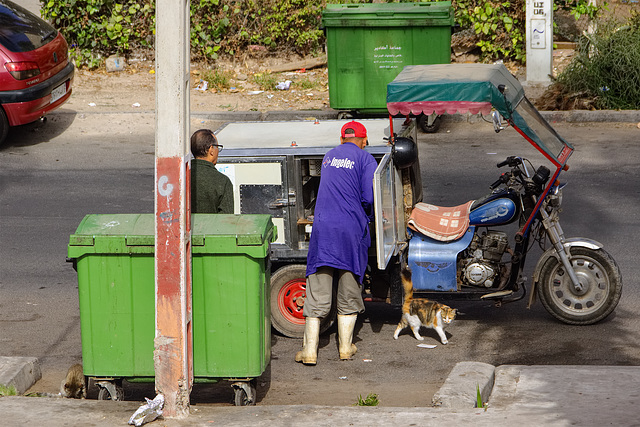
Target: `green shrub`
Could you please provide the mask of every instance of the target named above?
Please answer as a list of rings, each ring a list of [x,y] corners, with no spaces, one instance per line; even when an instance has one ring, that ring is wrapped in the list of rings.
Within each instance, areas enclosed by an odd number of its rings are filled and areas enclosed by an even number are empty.
[[[600,109],[640,109],[640,13],[635,13],[625,24],[615,20],[607,20],[598,22],[596,33],[582,37],[576,55],[570,64],[558,77],[558,82],[567,94],[581,93],[583,97],[593,98],[593,107]]]
[[[250,44],[258,44],[280,52],[293,51],[303,55],[320,51],[325,41],[321,26],[322,12],[327,3],[373,3],[370,0],[191,0],[191,23],[190,28],[191,52],[193,60],[215,60],[220,55],[236,55]],[[70,46],[70,52],[77,65],[93,67],[100,65],[104,58],[112,54],[128,55],[140,49],[153,49],[155,39],[155,0],[41,0],[43,17],[52,22],[64,35]],[[483,60],[510,59],[523,62],[525,58],[525,0],[452,0],[456,23],[463,29],[472,28],[478,36]],[[558,7],[569,10],[577,17],[583,14],[594,17],[602,7],[588,6],[588,0],[557,0]],[[386,0],[389,3],[402,0]]]
[[[319,0],[192,0],[190,33],[191,43],[191,53],[194,60],[216,60],[220,54],[233,55],[250,44],[257,44],[281,51],[291,49],[305,55],[320,48],[324,40],[320,25],[321,12],[327,2]],[[134,50],[153,48],[155,39],[155,2],[151,0],[41,0],[43,16],[61,31],[70,45],[70,52],[77,65],[94,67],[100,64],[104,58],[112,54],[131,54]]]
[[[115,53],[126,54],[135,49],[152,47],[154,40],[154,25],[155,13],[154,0],[41,0],[43,16],[62,32],[70,46],[70,52],[78,65],[87,65],[91,67],[98,66],[103,58]]]

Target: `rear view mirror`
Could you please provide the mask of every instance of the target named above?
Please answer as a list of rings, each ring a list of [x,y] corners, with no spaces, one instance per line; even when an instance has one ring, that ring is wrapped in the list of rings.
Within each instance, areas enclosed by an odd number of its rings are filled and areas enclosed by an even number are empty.
[[[492,113],[492,117],[493,125],[495,132],[498,133],[507,127],[507,125],[503,125],[502,121],[502,117],[498,111],[494,110]]]

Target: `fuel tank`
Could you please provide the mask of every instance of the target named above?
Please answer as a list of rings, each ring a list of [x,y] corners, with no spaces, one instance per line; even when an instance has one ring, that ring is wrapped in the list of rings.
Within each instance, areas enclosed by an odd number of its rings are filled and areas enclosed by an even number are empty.
[[[512,222],[518,219],[521,210],[520,201],[518,193],[510,191],[506,191],[490,195],[482,199],[477,200],[472,207],[470,214],[470,225],[475,226],[491,226],[507,224]]]

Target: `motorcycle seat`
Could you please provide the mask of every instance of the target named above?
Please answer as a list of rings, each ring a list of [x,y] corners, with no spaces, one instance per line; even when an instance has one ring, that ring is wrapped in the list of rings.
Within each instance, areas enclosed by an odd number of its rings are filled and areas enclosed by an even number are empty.
[[[417,203],[412,210],[408,223],[409,228],[435,240],[446,242],[454,241],[462,237],[465,233],[469,226],[469,215],[473,200],[462,205],[451,207],[445,207],[437,206],[425,203]]]

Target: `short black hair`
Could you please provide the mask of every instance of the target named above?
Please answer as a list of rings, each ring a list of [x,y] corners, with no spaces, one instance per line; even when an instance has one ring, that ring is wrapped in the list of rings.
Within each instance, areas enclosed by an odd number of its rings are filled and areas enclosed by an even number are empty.
[[[217,139],[212,131],[208,129],[200,129],[193,133],[190,140],[191,144],[191,151],[194,157],[198,158],[205,157],[210,147],[218,145]]]

